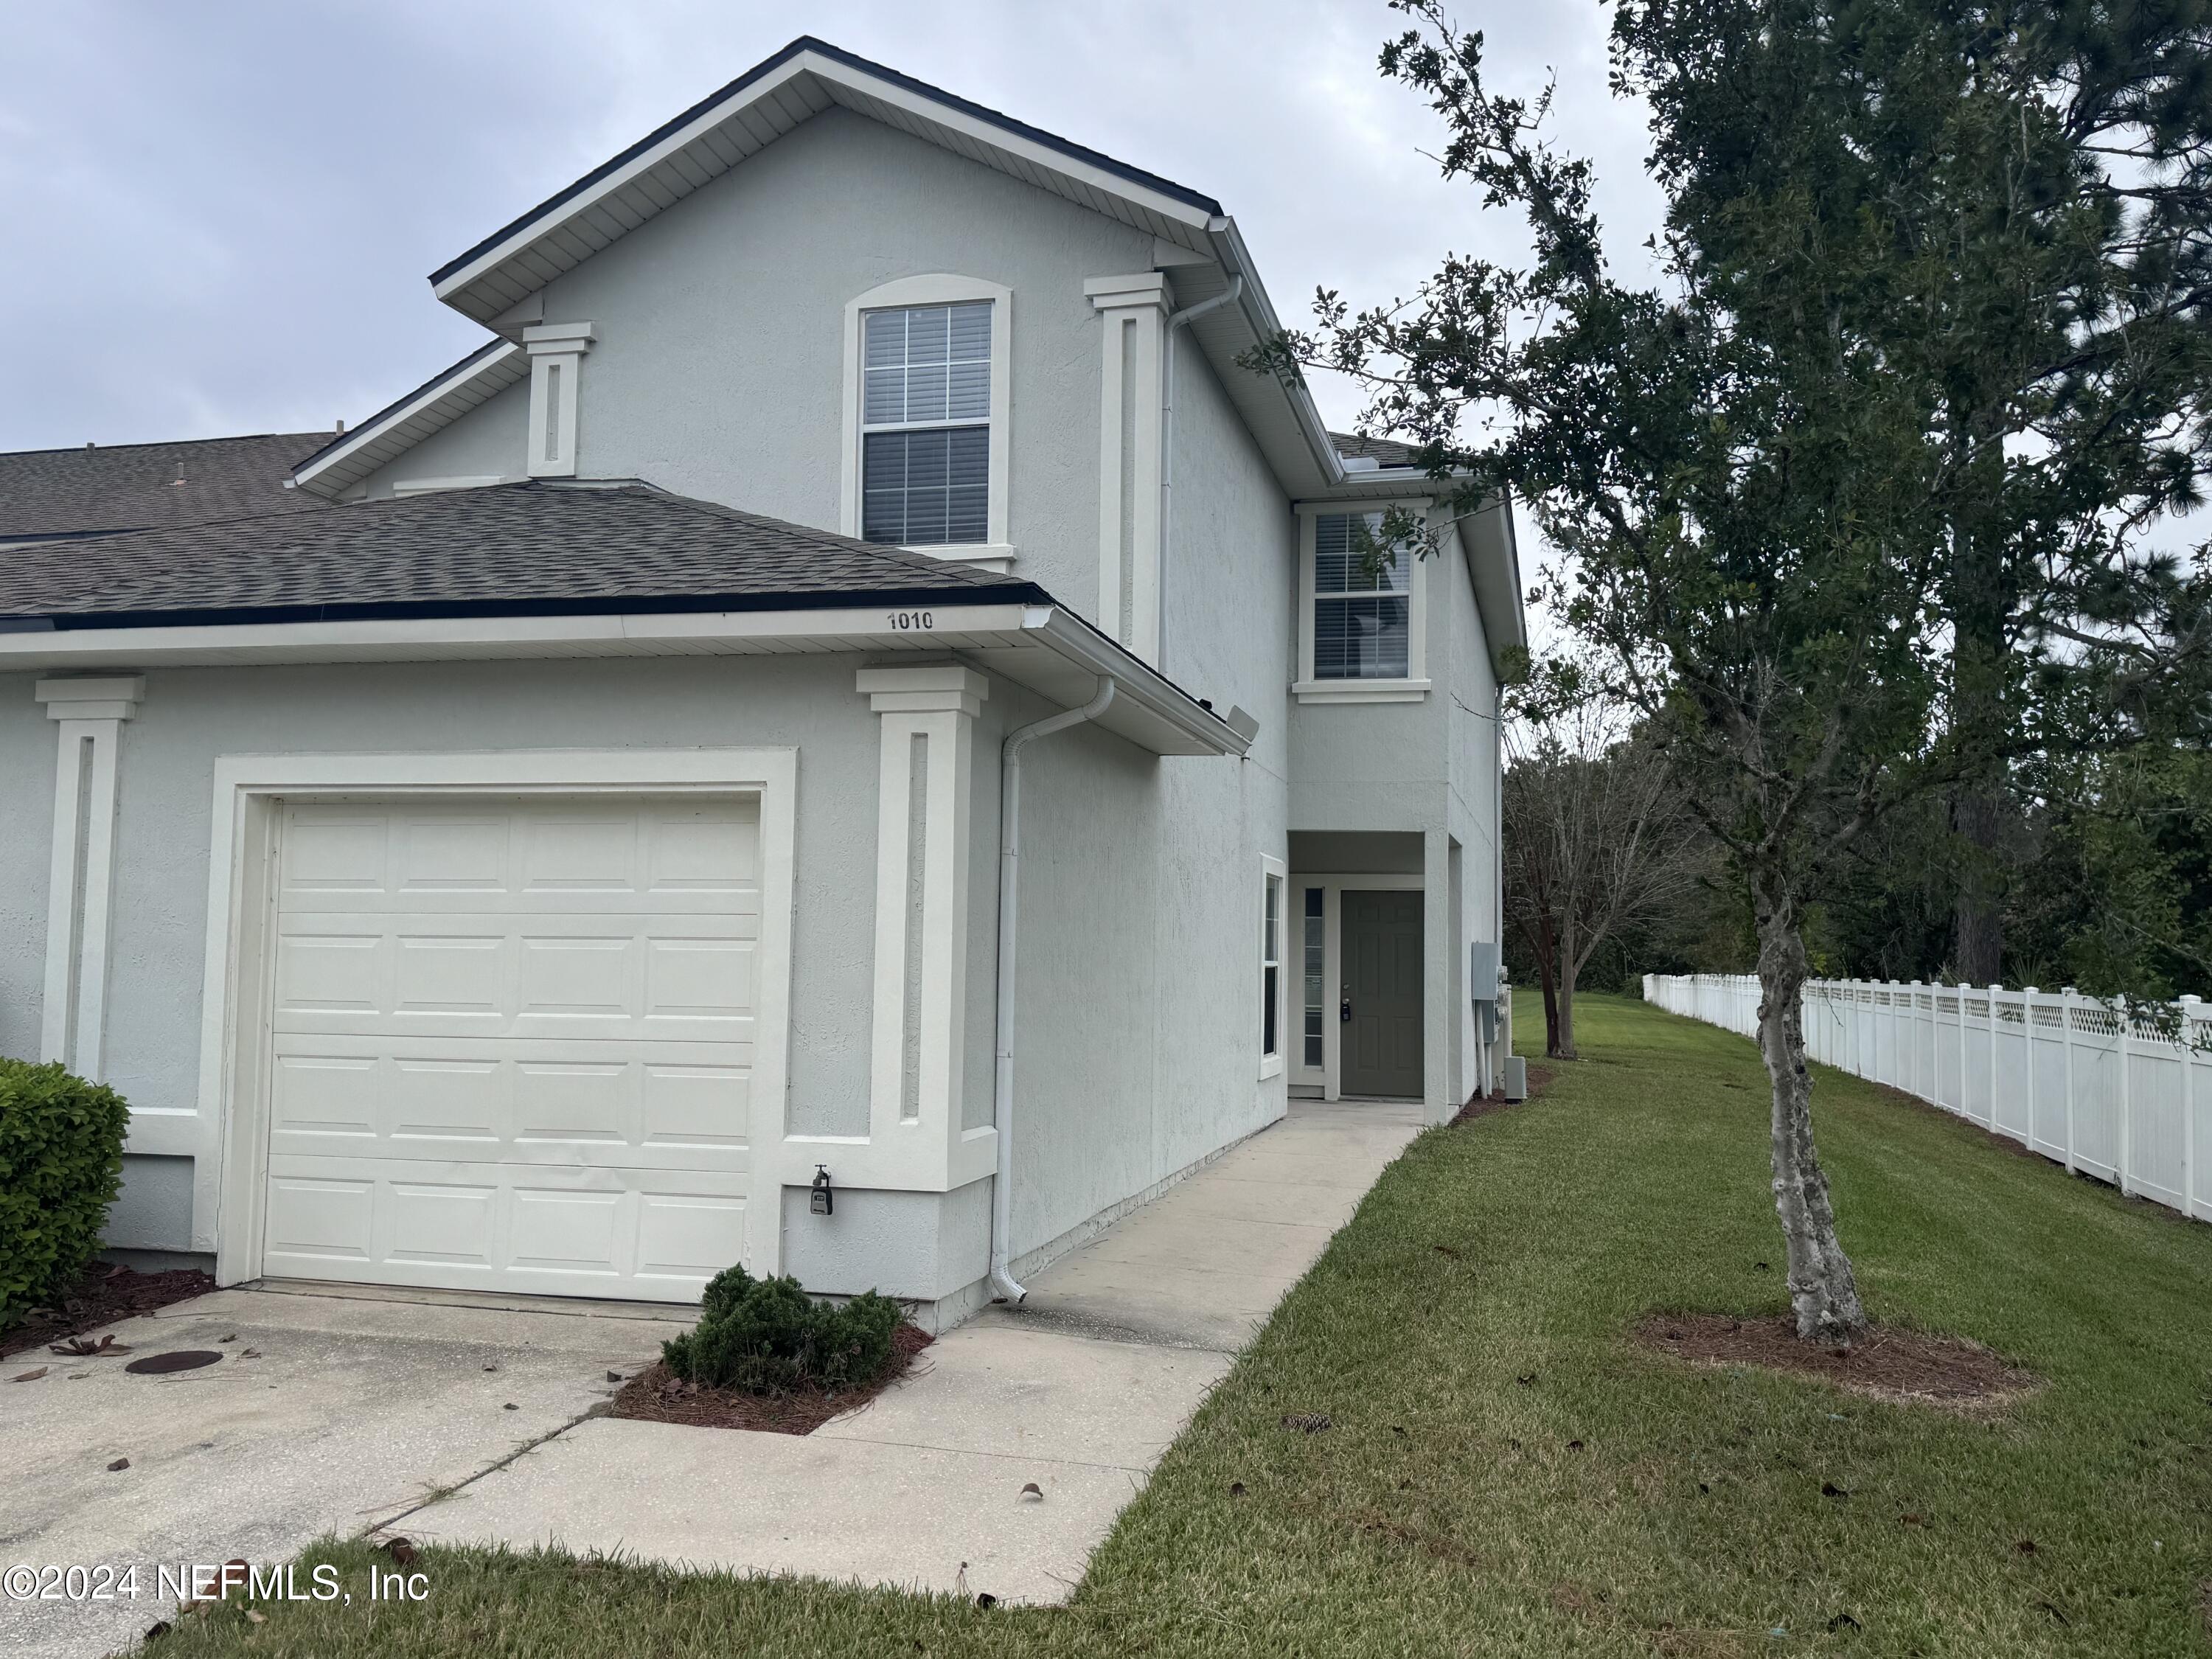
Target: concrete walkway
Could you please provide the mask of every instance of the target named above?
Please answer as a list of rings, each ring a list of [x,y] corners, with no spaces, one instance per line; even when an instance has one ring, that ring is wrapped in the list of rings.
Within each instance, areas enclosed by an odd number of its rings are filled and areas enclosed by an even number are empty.
[[[30,1382],[0,1381],[0,1564],[112,1568],[108,1600],[27,1600],[0,1595],[0,1654],[32,1659],[91,1659],[133,1644],[179,1598],[159,1573],[241,1558],[256,1564],[283,1563],[324,1533],[356,1533],[417,1508],[435,1492],[469,1480],[534,1440],[569,1427],[611,1394],[609,1370],[635,1371],[690,1321],[684,1310],[630,1304],[450,1297],[436,1292],[298,1286],[222,1291],[106,1328],[132,1355],[69,1360],[38,1348],[0,1361],[0,1380],[45,1370]],[[133,1359],[179,1349],[220,1353],[218,1364],[167,1375],[131,1375],[123,1368]]]
[[[1283,1294],[1302,1276],[1379,1174],[1423,1126],[1415,1105],[1294,1103],[1287,1120],[1252,1138],[1032,1279],[1022,1310],[992,1309],[935,1342],[910,1376],[864,1409],[803,1437],[598,1418],[583,1422],[404,1519],[416,1539],[618,1551],[679,1563],[949,1591],[962,1588],[1032,1603],[1065,1600],[1121,1510]]]

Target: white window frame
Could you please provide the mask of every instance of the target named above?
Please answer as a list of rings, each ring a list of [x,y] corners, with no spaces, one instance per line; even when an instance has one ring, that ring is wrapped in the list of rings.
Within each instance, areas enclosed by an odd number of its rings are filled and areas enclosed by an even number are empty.
[[[1426,498],[1307,501],[1299,503],[1299,668],[1292,690],[1300,703],[1337,704],[1421,702],[1430,692],[1425,647],[1428,567],[1431,562],[1407,549],[1399,555],[1407,562],[1408,638],[1408,674],[1404,678],[1362,679],[1317,678],[1315,671],[1315,628],[1317,519],[1322,516],[1349,515],[1407,509],[1425,515],[1432,503]]]
[[[987,541],[982,544],[935,544],[910,547],[907,550],[935,557],[968,562],[1004,571],[1015,559],[1009,524],[1009,463],[1011,450],[1011,288],[983,279],[951,273],[933,273],[896,279],[851,298],[845,307],[844,331],[840,526],[842,533],[859,538],[862,522],[862,465],[863,326],[866,313],[872,311],[984,301],[992,304]]]
[[[1266,971],[1270,961],[1267,952],[1268,911],[1271,898],[1274,907],[1274,956],[1272,959],[1276,970],[1274,1004],[1274,1050],[1261,1049],[1258,1076],[1262,1081],[1279,1075],[1285,1071],[1289,1035],[1288,957],[1287,954],[1290,885],[1285,862],[1264,854],[1261,860],[1261,868],[1260,919],[1256,947],[1260,987],[1265,999]],[[1265,1006],[1262,1000],[1261,1043],[1265,1042]]]

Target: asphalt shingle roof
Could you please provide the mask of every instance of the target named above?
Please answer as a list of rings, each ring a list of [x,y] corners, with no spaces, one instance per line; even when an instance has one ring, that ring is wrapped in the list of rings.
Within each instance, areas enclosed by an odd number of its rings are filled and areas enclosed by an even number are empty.
[[[1366,437],[1357,434],[1333,432],[1329,435],[1339,455],[1349,458],[1372,458],[1384,466],[1394,467],[1413,465],[1417,451],[1414,446],[1392,440]]]
[[[0,543],[16,538],[105,533],[188,526],[256,515],[319,510],[328,504],[283,487],[294,465],[329,441],[327,432],[0,453]]]
[[[869,544],[632,483],[587,486],[521,483],[82,541],[26,544],[0,556],[0,617],[54,617],[67,625],[248,613],[272,621],[333,616],[602,612],[613,609],[776,609],[796,599],[829,606],[868,603],[1046,602],[1036,585],[955,562]]]

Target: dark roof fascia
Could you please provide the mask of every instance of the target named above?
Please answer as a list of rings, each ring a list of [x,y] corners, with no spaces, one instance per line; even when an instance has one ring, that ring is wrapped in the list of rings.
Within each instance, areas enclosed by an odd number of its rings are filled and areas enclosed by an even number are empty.
[[[348,432],[334,435],[331,441],[292,465],[293,476],[327,454],[369,434],[378,424],[409,404],[463,376],[495,352],[504,349],[512,343],[503,337],[495,336],[478,349],[384,406]]]
[[[885,608],[919,608],[956,604],[1052,605],[1051,595],[1033,582],[1011,582],[969,588],[909,587],[799,592],[641,596],[609,596],[473,601],[389,602],[272,607],[61,613],[0,617],[0,632],[70,631],[173,626],[238,626],[342,622],[686,614]]]
[[[1217,216],[1224,213],[1218,201],[1196,191],[811,36],[801,37],[430,273],[429,282],[439,284],[520,231],[556,210],[680,129],[804,53],[812,52],[939,103],[957,112]]]

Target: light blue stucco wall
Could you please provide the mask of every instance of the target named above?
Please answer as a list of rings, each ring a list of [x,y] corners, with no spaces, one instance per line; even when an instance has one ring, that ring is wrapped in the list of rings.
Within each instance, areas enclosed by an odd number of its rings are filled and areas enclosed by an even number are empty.
[[[591,321],[598,340],[580,367],[577,460],[582,477],[641,477],[663,487],[822,529],[839,528],[846,310],[850,300],[894,278],[941,272],[985,279],[1012,289],[1009,515],[1017,573],[1089,615],[1096,608],[1101,324],[1082,287],[1086,277],[1151,270],[1152,240],[1122,224],[847,111],[823,113],[605,249],[544,290],[547,321]],[[523,471],[527,385],[502,393],[368,480],[370,495],[386,494],[395,478]]]
[[[1294,705],[1290,719],[1290,827],[1325,847],[1332,836],[1412,831],[1423,836],[1425,1067],[1425,1094],[1430,1110],[1441,1117],[1463,1103],[1477,1082],[1474,1018],[1467,975],[1468,945],[1497,939],[1497,679],[1467,560],[1481,555],[1480,538],[1446,523],[1425,570],[1425,599],[1419,617],[1431,690],[1417,702]]]
[[[1434,573],[1426,624],[1433,696],[1419,706],[1295,708],[1297,539],[1292,507],[1203,356],[1186,339],[1176,354],[1174,519],[1164,582],[1165,671],[1195,696],[1253,713],[1261,730],[1246,758],[1156,757],[1099,730],[1075,729],[1027,753],[1012,1243],[1018,1261],[1062,1246],[1095,1218],[1285,1111],[1285,1077],[1260,1078],[1259,939],[1262,856],[1288,860],[1291,829],[1410,831],[1425,836],[1422,867],[1456,872],[1460,939],[1483,923],[1490,888],[1488,750],[1489,668],[1456,547]],[[1015,569],[1083,614],[1097,605],[1100,328],[1083,280],[1150,269],[1152,242],[1127,228],[843,111],[817,118],[552,284],[546,319],[592,321],[599,340],[581,368],[579,454],[584,475],[629,477],[825,529],[838,525],[846,302],[885,280],[936,270],[981,277],[1012,289],[1010,506]],[[186,1110],[196,1103],[211,767],[217,753],[790,743],[800,750],[790,1115],[800,1130],[864,1133],[871,1036],[878,725],[853,687],[854,658],[172,670],[149,674],[146,703],[125,735],[108,1073],[137,1103]],[[813,1289],[951,1297],[980,1274],[988,1243],[988,1181],[946,1196],[851,1193],[827,1227],[786,1195],[787,1259]],[[30,854],[0,864],[0,1049],[36,1048],[54,738],[26,676],[0,680],[0,766],[23,787],[0,793],[0,835]],[[1000,740],[1013,726],[1057,711],[1023,688],[997,679],[975,728],[963,1123],[991,1121]],[[521,473],[528,390],[515,386],[384,468],[369,493],[416,477]],[[173,1169],[148,1170],[119,1215],[137,1245],[172,1249]],[[1459,989],[1431,940],[1440,1000]]]

